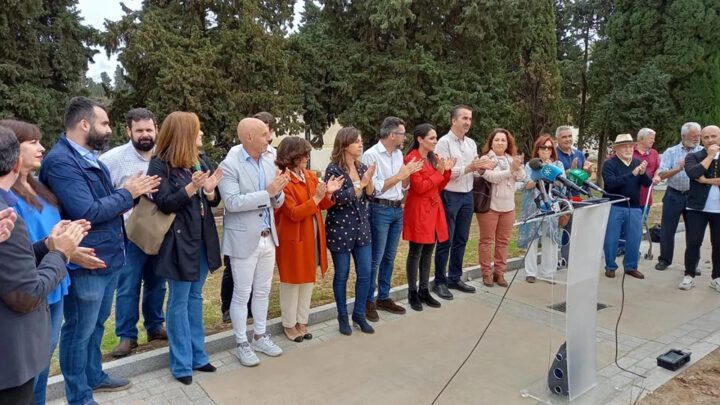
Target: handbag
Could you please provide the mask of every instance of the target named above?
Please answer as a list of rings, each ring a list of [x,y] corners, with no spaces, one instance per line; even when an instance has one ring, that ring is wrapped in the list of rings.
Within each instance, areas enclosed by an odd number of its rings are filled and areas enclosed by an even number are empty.
[[[472,190],[474,203],[474,213],[484,213],[490,210],[491,195],[491,186],[489,182],[482,177],[475,177],[473,182],[473,186]]]
[[[142,196],[139,203],[134,208],[130,216],[125,225],[128,239],[138,246],[142,251],[148,255],[157,255],[159,251],[165,236],[170,228],[175,218],[176,213],[166,214],[159,210],[154,202],[145,196]]]

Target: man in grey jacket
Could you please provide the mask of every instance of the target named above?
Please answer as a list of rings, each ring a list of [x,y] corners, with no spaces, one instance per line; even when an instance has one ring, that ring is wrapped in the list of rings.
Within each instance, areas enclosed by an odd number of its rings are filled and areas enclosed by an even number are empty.
[[[54,227],[48,238],[33,245],[30,241],[26,226],[22,218],[16,218],[14,227],[7,240],[0,242],[0,260],[4,264],[0,270],[0,354],[4,366],[0,370],[0,404],[34,404],[33,390],[35,376],[46,367],[50,342],[50,322],[46,298],[48,293],[55,288],[65,276],[68,259],[75,250],[86,233],[81,224],[62,221]],[[9,190],[19,176],[21,163],[19,142],[11,130],[0,126],[0,212],[6,212],[7,208],[14,206],[17,200]]]
[[[290,180],[287,173],[278,174],[276,166],[266,153],[268,145],[269,128],[257,118],[244,118],[238,125],[237,132],[242,144],[232,148],[220,166],[224,175],[218,186],[225,205],[223,243],[222,253],[230,257],[234,284],[230,312],[237,345],[237,357],[244,366],[256,366],[260,361],[254,351],[259,351],[269,356],[280,356],[282,351],[265,332],[270,291],[275,263],[275,251],[278,241],[273,211],[284,203],[283,190]],[[249,343],[247,337],[247,305],[251,292],[254,323],[254,337]]]

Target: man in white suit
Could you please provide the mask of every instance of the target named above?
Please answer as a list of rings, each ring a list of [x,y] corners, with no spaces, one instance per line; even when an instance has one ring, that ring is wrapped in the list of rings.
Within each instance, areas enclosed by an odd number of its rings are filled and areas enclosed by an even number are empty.
[[[261,121],[255,118],[244,118],[238,125],[237,132],[242,145],[232,148],[220,166],[224,174],[219,187],[225,206],[223,241],[223,254],[230,257],[234,284],[230,313],[237,345],[237,357],[244,366],[254,366],[260,363],[255,351],[259,351],[273,357],[281,355],[283,351],[265,334],[269,296],[275,262],[275,250],[278,242],[273,211],[284,203],[283,190],[289,181],[288,173],[278,173],[274,163],[265,152],[268,146],[268,127]],[[254,337],[249,344],[247,337],[247,304],[252,291],[252,311],[254,319]]]

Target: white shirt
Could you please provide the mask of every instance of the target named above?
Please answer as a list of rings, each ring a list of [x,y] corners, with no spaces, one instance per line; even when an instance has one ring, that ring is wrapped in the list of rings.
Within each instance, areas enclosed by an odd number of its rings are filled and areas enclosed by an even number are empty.
[[[128,143],[114,148],[102,154],[99,158],[109,169],[113,186],[115,189],[122,188],[127,180],[139,172],[146,174],[147,172],[150,160],[145,160],[135,148],[130,140]],[[127,220],[132,212],[132,208],[123,214],[124,219]]]
[[[461,141],[451,130],[439,140],[436,146],[435,151],[438,156],[445,158],[458,158],[452,169],[451,180],[445,188],[447,191],[463,193],[472,192],[474,177],[479,177],[478,172],[473,172],[465,174],[465,169],[478,155],[477,146],[474,140],[466,136]]]
[[[391,177],[397,174],[404,163],[402,151],[397,149],[390,154],[382,143],[380,141],[363,153],[362,162],[368,166],[376,162],[376,171],[373,177],[373,181],[376,192],[376,198],[398,201],[403,200],[403,191],[402,182],[397,182],[394,186],[382,193],[385,181]]]

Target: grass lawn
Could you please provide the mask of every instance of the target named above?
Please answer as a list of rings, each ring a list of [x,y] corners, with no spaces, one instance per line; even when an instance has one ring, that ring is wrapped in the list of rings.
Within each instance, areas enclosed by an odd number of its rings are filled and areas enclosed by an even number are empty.
[[[231,325],[222,323],[220,292],[223,268],[209,275],[204,288],[204,314],[206,333],[208,335],[231,329]],[[312,307],[323,305],[334,301],[332,289],[332,279],[334,271],[331,259],[325,279],[318,273],[312,299]],[[399,246],[394,268],[392,285],[396,286],[406,284],[405,266],[408,250],[408,243],[401,240]],[[479,230],[475,219],[471,230],[463,262],[464,267],[478,265],[478,248]],[[113,310],[105,325],[105,332],[102,344],[102,350],[106,362],[112,358],[109,354],[118,342],[114,332],[115,326],[114,305]],[[279,298],[279,277],[276,270],[271,291],[269,307],[269,319],[280,317]],[[166,342],[148,342],[141,321],[138,325],[139,335],[139,345],[138,352],[146,351],[165,346]],[[664,192],[656,191],[654,197],[657,206],[652,209],[647,224],[659,223],[661,215],[660,203]],[[509,257],[517,257],[525,252],[516,245],[517,230],[514,229],[511,239]],[[56,374],[60,371],[56,352],[51,365],[51,374]],[[354,297],[354,272],[351,272],[348,289],[349,297]],[[522,202],[522,196],[519,192],[516,196],[516,205],[519,213]]]

